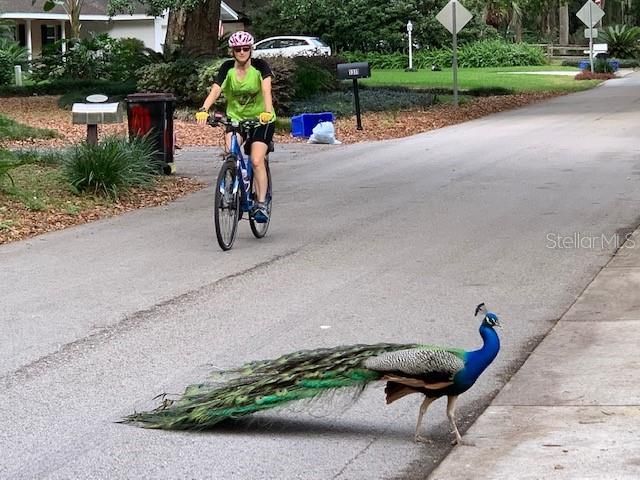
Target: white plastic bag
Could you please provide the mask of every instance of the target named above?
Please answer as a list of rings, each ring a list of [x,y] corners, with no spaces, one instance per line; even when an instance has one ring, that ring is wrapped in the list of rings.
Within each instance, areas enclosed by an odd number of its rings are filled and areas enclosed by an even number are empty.
[[[335,144],[340,144],[342,143],[335,138],[335,132],[333,122],[324,121],[320,122],[313,128],[312,133],[307,143]]]

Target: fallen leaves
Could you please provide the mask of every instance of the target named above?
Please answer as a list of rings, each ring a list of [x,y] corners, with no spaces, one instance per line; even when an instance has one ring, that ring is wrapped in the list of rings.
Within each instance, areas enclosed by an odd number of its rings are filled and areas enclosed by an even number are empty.
[[[83,206],[51,207],[36,211],[0,192],[0,244],[32,237],[44,233],[105,218],[135,209],[166,204],[184,195],[201,189],[205,185],[195,180],[176,176],[160,178],[153,190],[138,189],[114,203],[89,203]],[[450,105],[438,105],[430,109],[392,112],[364,112],[362,116],[363,130],[357,130],[355,117],[337,119],[335,123],[336,138],[344,144],[403,137],[440,128],[485,116],[489,114],[520,107],[558,95],[539,93],[475,98],[457,107]],[[86,140],[86,126],[71,124],[71,112],[57,107],[57,96],[2,98],[3,114],[23,124],[58,131],[59,138],[0,142],[0,147],[17,148],[52,148],[67,147]],[[174,126],[178,147],[201,146],[219,146],[223,143],[221,131],[189,121],[175,120]],[[108,135],[127,135],[127,123],[99,126],[99,138]],[[287,134],[277,133],[274,139],[276,143],[305,143],[306,139],[293,137]]]
[[[129,194],[112,203],[104,201],[88,202],[81,208],[76,209],[72,203],[73,195],[69,192],[69,207],[50,206],[43,210],[31,210],[24,204],[0,193],[0,244],[7,243],[32,237],[44,233],[63,229],[68,227],[82,224],[109,217],[140,208],[163,205],[168,203],[182,196],[204,188],[205,184],[190,178],[174,176],[170,177],[160,177],[153,189],[133,189]]]
[[[489,114],[520,107],[558,95],[551,93],[535,93],[514,95],[483,97],[475,98],[456,107],[452,105],[440,105],[424,110],[416,110],[393,112],[363,112],[362,117],[363,130],[357,130],[355,116],[337,119],[335,123],[337,139],[344,143],[353,143],[372,140],[398,138],[431,130],[481,117]],[[60,138],[19,141],[0,142],[0,146],[12,148],[57,147],[68,146],[86,140],[86,126],[71,124],[71,112],[57,107],[57,96],[42,96],[40,97],[24,97],[2,98],[3,114],[21,123],[37,127],[55,130],[60,134]],[[194,121],[174,120],[176,143],[179,147],[200,146],[217,146],[221,144],[221,133],[219,129],[196,125]],[[123,123],[99,126],[99,138],[105,135],[127,135],[127,123]],[[288,134],[277,133],[274,139],[276,143],[305,143],[306,139],[293,137]]]

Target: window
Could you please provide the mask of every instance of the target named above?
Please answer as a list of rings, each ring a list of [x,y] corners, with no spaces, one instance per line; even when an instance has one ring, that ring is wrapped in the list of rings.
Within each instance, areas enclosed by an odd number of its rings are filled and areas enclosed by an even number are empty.
[[[314,38],[312,39],[311,40],[312,44],[317,47],[325,47],[329,46],[318,38]]]
[[[284,48],[289,47],[306,46],[308,45],[306,41],[305,40],[297,39],[282,39],[281,42],[281,47]]]
[[[275,40],[271,40],[271,41],[264,42],[257,45],[255,46],[256,50],[269,49],[274,48],[276,43]]]
[[[23,24],[19,24],[17,27],[17,36],[16,40],[17,40],[20,46],[25,47],[27,46],[26,35],[26,26]]]
[[[61,39],[61,25],[41,25],[41,38],[43,46],[52,44]]]

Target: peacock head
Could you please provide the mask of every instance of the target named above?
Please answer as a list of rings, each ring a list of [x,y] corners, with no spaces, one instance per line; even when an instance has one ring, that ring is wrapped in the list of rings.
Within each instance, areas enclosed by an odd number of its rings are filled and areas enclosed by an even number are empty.
[[[494,313],[488,311],[485,304],[481,303],[476,307],[475,316],[479,314],[484,314],[483,324],[493,328],[494,327],[501,327],[501,325],[497,315]]]

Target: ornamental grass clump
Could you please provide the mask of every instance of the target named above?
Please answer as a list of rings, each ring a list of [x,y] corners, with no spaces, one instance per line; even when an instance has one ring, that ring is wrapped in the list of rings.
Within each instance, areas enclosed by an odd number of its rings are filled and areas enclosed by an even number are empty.
[[[74,190],[80,193],[88,193],[106,196],[116,200],[121,194],[128,192],[132,187],[147,186],[153,184],[156,174],[162,170],[159,162],[154,159],[154,149],[148,138],[135,138],[130,141],[122,137],[107,137],[97,144],[82,143],[71,149],[63,165],[63,171]]]

